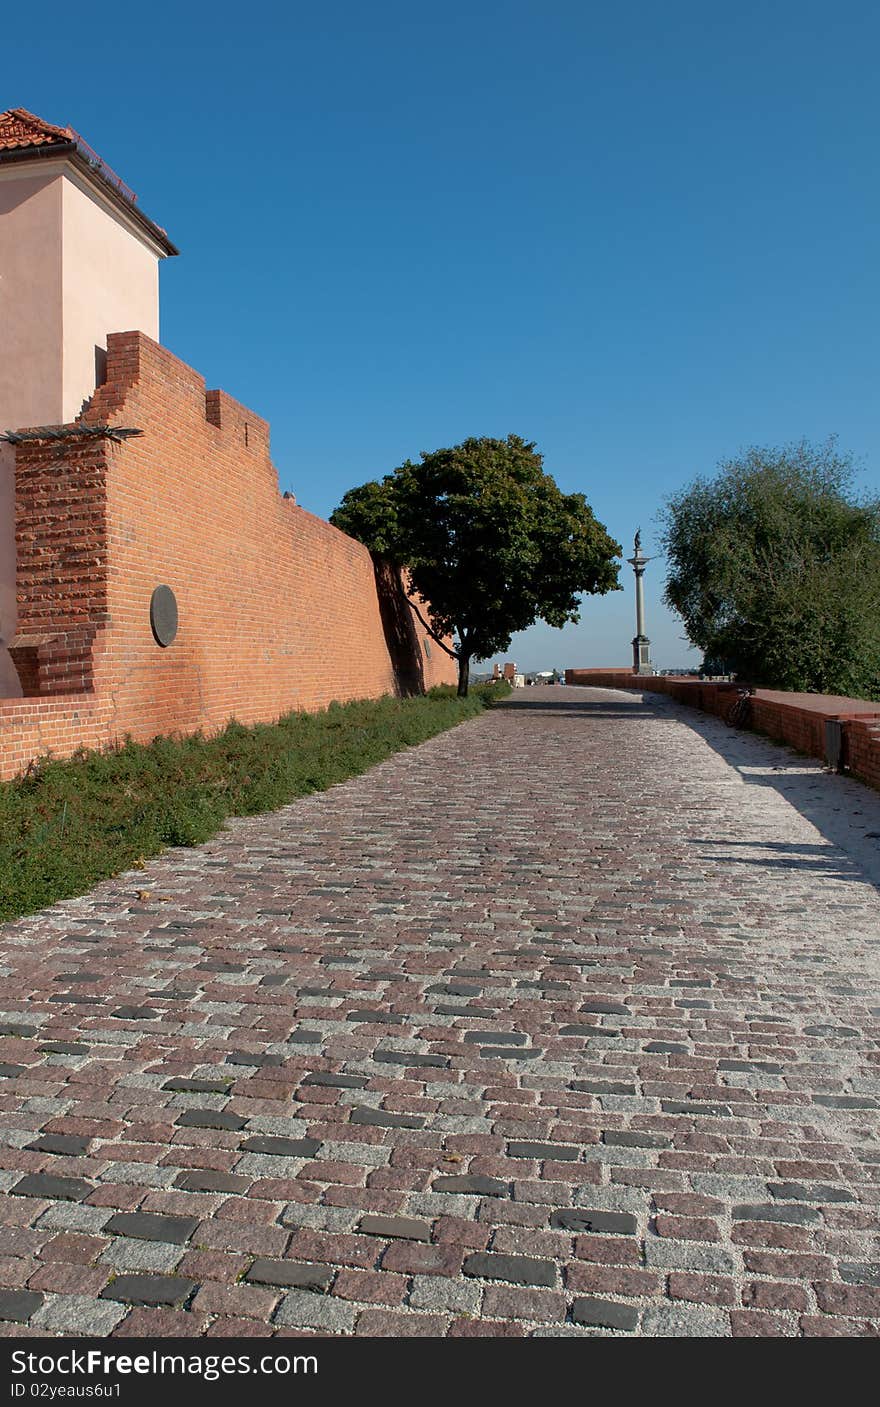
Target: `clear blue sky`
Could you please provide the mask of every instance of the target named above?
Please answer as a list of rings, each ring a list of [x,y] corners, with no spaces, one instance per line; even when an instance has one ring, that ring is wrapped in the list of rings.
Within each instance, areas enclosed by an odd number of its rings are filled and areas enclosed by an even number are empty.
[[[518,433],[536,442],[562,488],[583,491],[613,535],[628,547],[639,522],[649,552],[663,496],[746,445],[837,435],[864,466],[864,488],[880,489],[878,414],[878,6],[869,0],[739,0],[735,6],[702,1],[450,0],[438,7],[404,0],[166,4],[126,7],[97,0],[82,12],[54,3],[3,15],[6,70],[1,107],[24,106],[53,122],[73,124],[130,185],[183,251],[163,268],[163,342],[208,377],[270,419],[281,486],[326,517],[347,488],[389,471],[405,458],[473,435]],[[515,640],[510,653],[525,668],[626,663],[634,627],[631,570],[623,568],[626,593],[587,601],[581,625],[557,632],[540,625]],[[658,667],[697,661],[681,643],[682,629],[661,607],[662,562],[648,569],[649,630]]]

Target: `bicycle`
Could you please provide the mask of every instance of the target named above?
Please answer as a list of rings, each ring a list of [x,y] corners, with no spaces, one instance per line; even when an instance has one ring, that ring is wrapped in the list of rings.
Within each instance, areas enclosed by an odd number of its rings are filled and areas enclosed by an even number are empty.
[[[752,718],[752,699],[755,693],[755,687],[743,685],[739,687],[737,697],[730,706],[725,715],[725,721],[729,727],[747,728],[751,726]]]

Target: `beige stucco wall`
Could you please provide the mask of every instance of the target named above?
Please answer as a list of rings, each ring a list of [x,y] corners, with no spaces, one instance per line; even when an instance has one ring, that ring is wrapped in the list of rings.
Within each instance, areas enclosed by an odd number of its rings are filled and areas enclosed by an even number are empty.
[[[59,422],[62,414],[63,341],[62,332],[62,176],[59,164],[53,163],[53,168],[34,172],[31,167],[0,170],[0,430]]]
[[[64,159],[50,159],[0,169],[0,431],[73,422],[96,388],[97,348],[106,348],[107,333],[137,330],[159,340],[158,264],[162,251],[104,193]],[[14,453],[0,443],[0,698],[20,695],[19,680],[5,648],[15,632]]]
[[[62,201],[63,365],[62,419],[67,423],[79,415],[84,401],[92,396],[96,383],[96,348],[106,349],[107,332],[142,331],[158,342],[159,338],[158,256],[115,212],[110,213],[76,172],[69,172],[63,183]]]
[[[62,409],[62,286],[61,217],[63,180],[60,169],[20,170],[0,171],[0,431],[60,420]],[[14,450],[0,442],[0,699],[22,695],[18,676],[5,647],[16,632]]]
[[[158,263],[161,252],[95,187],[66,161],[48,160],[36,170],[33,165],[0,169],[0,429],[70,422],[80,413],[84,401],[92,396],[96,383],[96,348],[105,348],[108,332],[138,330],[157,340],[159,335]]]

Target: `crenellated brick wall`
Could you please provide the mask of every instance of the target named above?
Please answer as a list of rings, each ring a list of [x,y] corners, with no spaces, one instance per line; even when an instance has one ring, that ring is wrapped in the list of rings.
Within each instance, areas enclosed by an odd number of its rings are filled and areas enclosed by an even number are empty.
[[[830,719],[842,724],[844,765],[850,773],[880,790],[880,705],[866,700],[758,689],[752,699],[753,725],[757,731],[809,755],[825,759],[825,723]],[[737,695],[737,685],[675,676],[635,676],[630,669],[566,669],[566,684],[663,693],[686,705],[724,717]]]
[[[107,376],[78,423],[109,424],[143,431],[135,438],[22,442],[15,453],[19,626],[10,651],[28,698],[0,702],[0,777],[9,777],[47,750],[64,756],[80,745],[97,747],[129,735],[141,741],[166,733],[219,730],[233,717],[244,723],[273,720],[286,711],[454,682],[454,663],[436,644],[426,650],[424,632],[406,603],[398,573],[377,565],[363,546],[279,493],[266,422],[221,391],[207,391],[202,377],[142,333],[120,333],[108,338]],[[149,625],[150,598],[160,583],[173,588],[180,618],[178,637],[166,650],[156,643]]]

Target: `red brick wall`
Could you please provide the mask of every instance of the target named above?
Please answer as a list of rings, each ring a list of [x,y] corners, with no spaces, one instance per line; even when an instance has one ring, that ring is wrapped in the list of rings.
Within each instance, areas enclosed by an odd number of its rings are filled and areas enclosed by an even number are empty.
[[[114,736],[112,706],[96,699],[94,695],[69,695],[56,698],[37,699],[0,700],[0,779],[12,777],[25,770],[30,762],[48,753],[63,757],[69,755],[79,747],[96,748],[103,746]]]
[[[97,629],[107,622],[107,562],[106,465],[103,441],[57,441],[19,444],[16,454],[16,525],[18,634],[29,634],[78,627]]]
[[[851,719],[844,726],[849,770],[855,775],[875,788],[880,789],[880,727],[875,720]]]
[[[281,495],[269,454],[269,425],[220,391],[207,391],[200,375],[139,332],[109,337],[107,377],[82,419],[137,428],[144,434],[118,443],[107,440],[19,445],[16,471],[19,626],[16,642],[28,693],[36,679],[41,698],[0,702],[0,776],[9,776],[47,748],[64,755],[80,744],[97,746],[128,734],[141,741],[162,733],[218,730],[233,716],[243,723],[272,720],[288,711],[455,681],[454,662],[432,641],[429,658],[423,631],[406,605],[395,574],[376,569],[366,548]],[[176,592],[180,621],[177,639],[165,650],[155,643],[148,620],[151,594],[162,583]]]
[[[810,695],[758,689],[752,700],[753,723],[756,730],[809,755],[825,759],[825,720],[834,719],[842,722],[845,763],[851,774],[880,789],[880,706],[871,702],[840,697]],[[665,693],[681,703],[724,717],[736,697],[736,684],[704,682],[696,679],[670,676],[635,676],[630,669],[566,670],[566,684]]]

